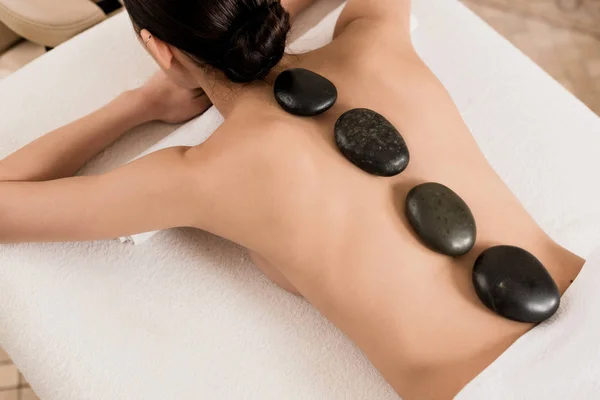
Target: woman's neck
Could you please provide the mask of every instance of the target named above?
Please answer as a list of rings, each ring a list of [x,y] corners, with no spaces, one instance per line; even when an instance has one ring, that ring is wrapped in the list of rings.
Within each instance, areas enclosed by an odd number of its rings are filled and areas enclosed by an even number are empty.
[[[219,72],[208,76],[203,73],[198,78],[198,82],[205,92],[213,104],[226,119],[237,107],[248,99],[257,100],[265,96],[264,87],[273,85],[277,76],[284,70],[292,67],[289,61],[289,56],[285,55],[281,62],[262,80],[249,83],[240,84],[232,82]]]

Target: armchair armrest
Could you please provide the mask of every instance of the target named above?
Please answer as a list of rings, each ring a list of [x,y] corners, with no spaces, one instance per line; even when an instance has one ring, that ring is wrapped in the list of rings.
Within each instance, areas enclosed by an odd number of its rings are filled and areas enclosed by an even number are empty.
[[[93,1],[86,0],[0,0],[0,21],[18,34],[31,41],[50,47],[54,47],[103,20],[105,16],[101,9]]]
[[[0,21],[0,54],[8,48],[18,40],[20,39],[20,37],[3,24]]]

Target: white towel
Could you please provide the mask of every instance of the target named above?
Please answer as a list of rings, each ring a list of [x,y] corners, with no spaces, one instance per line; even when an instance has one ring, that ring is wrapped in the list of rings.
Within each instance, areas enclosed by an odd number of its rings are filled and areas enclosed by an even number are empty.
[[[214,106],[209,109],[201,116],[185,124],[135,158],[136,159],[162,149],[178,146],[195,146],[207,140],[216,129],[220,126],[223,121],[222,115],[217,110]],[[127,243],[140,244],[146,241],[156,234],[159,231],[153,231],[119,238],[122,243]]]
[[[205,141],[223,122],[223,116],[212,106],[208,111],[201,116],[187,123],[137,157],[136,159],[140,157],[162,149],[177,146],[195,146]],[[289,45],[288,52],[298,54],[313,50],[322,47],[331,42],[336,22],[346,3],[342,3],[335,8],[317,24],[306,31]],[[119,238],[122,243],[142,244],[155,235],[157,231],[143,233]],[[320,9],[313,7],[294,24],[302,28],[304,24],[308,24],[314,15],[323,15]],[[416,18],[411,14],[411,32],[418,26]],[[324,7],[332,4],[323,3]]]

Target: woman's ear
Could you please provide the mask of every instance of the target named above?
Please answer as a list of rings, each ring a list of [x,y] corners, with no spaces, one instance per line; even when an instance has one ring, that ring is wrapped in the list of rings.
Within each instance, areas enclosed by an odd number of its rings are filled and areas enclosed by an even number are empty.
[[[174,56],[170,48],[166,43],[159,39],[155,37],[146,29],[142,29],[140,32],[140,37],[142,41],[145,45],[148,51],[163,70],[169,70],[171,67],[173,62]]]

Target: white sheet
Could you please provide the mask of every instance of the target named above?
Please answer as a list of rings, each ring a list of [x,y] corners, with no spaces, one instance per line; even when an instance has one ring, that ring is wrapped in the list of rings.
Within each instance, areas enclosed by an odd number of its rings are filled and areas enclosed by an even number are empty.
[[[395,395],[355,347],[305,302],[275,288],[254,268],[241,248],[199,231],[181,229],[160,233],[145,246],[123,246],[116,242],[14,245],[0,247],[0,345],[5,348],[43,399],[239,399],[394,399]],[[600,221],[596,205],[600,190],[595,183],[600,166],[600,119],[455,0],[415,0],[413,10],[420,24],[413,38],[419,52],[449,89],[486,156],[540,224],[558,241],[585,257],[599,243]],[[154,69],[121,15],[63,45],[0,83],[0,157],[38,136],[100,106],[122,90],[141,84]],[[88,170],[98,172],[122,164],[162,139],[173,128],[157,124],[134,132],[96,160]],[[335,1],[324,1],[323,7],[335,8]]]

